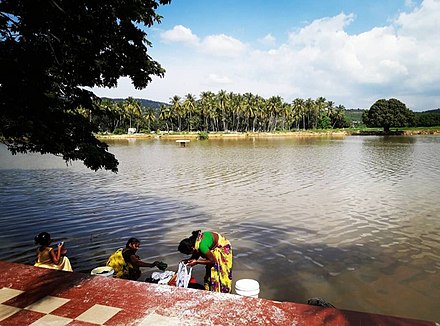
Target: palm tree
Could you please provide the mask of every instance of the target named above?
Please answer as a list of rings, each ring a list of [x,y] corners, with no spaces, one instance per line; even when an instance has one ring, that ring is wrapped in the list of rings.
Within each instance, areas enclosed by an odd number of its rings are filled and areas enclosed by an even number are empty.
[[[117,106],[115,102],[108,100],[103,100],[99,102],[99,110],[101,114],[100,114],[98,119],[98,123],[100,127],[100,130],[104,130],[108,131],[111,130],[113,131],[118,120],[114,118],[118,115],[117,110]]]
[[[244,117],[246,109],[246,101],[243,95],[237,93],[234,97],[234,104],[236,115],[236,126],[235,130],[238,131],[242,131],[243,127],[241,122],[243,117]]]
[[[306,100],[305,101],[305,106],[304,104],[305,109],[305,113],[307,117],[307,129],[314,128],[314,124],[316,123],[315,118],[315,104],[313,99],[309,98]]]
[[[323,97],[318,97],[314,102],[312,113],[313,121],[313,128],[316,129],[317,127],[319,121],[320,123],[321,117],[328,115],[327,114],[327,102],[325,98]]]
[[[327,101],[326,103],[326,107],[328,114],[329,118],[333,113],[334,108],[335,110],[334,106],[334,102],[332,101]]]
[[[181,102],[180,103],[181,99],[179,96],[176,95],[171,98],[171,103],[173,114],[177,117],[178,123],[178,130],[181,131],[182,129],[182,118],[184,115],[184,111],[183,113]]]
[[[125,121],[127,118],[128,117],[127,112],[124,108],[124,106],[123,102],[118,102],[116,105],[115,109],[117,117],[117,120],[114,125],[114,129],[113,132],[118,128],[124,128],[125,126]]]
[[[169,132],[169,126],[168,122],[170,122],[171,123],[171,127],[172,129],[172,116],[171,107],[167,105],[162,104],[160,107],[160,109],[159,120],[164,121],[167,129],[167,132]]]
[[[269,130],[275,131],[277,127],[279,113],[282,107],[282,98],[279,96],[271,96],[267,101],[267,112],[268,118],[267,131],[271,131]]]
[[[299,129],[300,121],[301,119],[303,123],[303,129],[305,129],[305,119],[304,108],[305,104],[304,100],[300,98],[297,98],[293,100],[292,104],[293,114],[297,123],[297,129]]]
[[[345,117],[346,119],[345,111],[345,107],[342,105],[338,105],[333,111],[333,113],[331,117],[332,124],[332,128],[338,127],[339,128],[344,127],[345,123]]]
[[[223,131],[226,131],[227,129],[226,122],[226,118],[227,94],[225,90],[220,90],[217,95],[217,101],[219,109],[220,109],[223,126]]]
[[[285,125],[287,122],[288,129],[290,132],[293,115],[293,113],[292,106],[288,103],[283,103],[281,112],[282,114],[282,130],[286,130]]]
[[[208,131],[209,127],[209,125],[208,121],[212,119],[214,116],[215,112],[214,107],[215,109],[215,95],[212,91],[208,91],[206,92],[202,92],[200,95],[200,110],[204,123],[203,121],[203,126],[205,131]]]
[[[245,93],[243,96],[244,106],[244,116],[246,123],[245,131],[247,132],[249,129],[250,123],[250,119],[255,117],[255,106],[254,101],[255,103],[255,98],[253,94],[249,93]]]
[[[142,114],[141,105],[139,101],[134,99],[133,97],[129,97],[123,101],[123,108],[126,112],[128,117],[129,117],[129,128],[132,128],[132,120],[138,118],[140,118]]]
[[[196,107],[196,101],[195,96],[191,94],[187,94],[183,103],[184,110],[187,115],[189,115],[188,122],[188,131],[191,131],[192,129],[192,115],[195,111]]]
[[[263,130],[261,128],[266,118],[265,113],[266,104],[266,100],[262,97],[258,95],[256,95],[254,100],[255,110],[253,125],[253,131],[257,130],[256,129],[257,124],[258,126],[258,131],[259,131]]]
[[[143,117],[144,119],[147,123],[147,127],[150,132],[151,130],[151,123],[155,121],[156,119],[156,117],[154,109],[150,108],[147,108],[145,113]]]

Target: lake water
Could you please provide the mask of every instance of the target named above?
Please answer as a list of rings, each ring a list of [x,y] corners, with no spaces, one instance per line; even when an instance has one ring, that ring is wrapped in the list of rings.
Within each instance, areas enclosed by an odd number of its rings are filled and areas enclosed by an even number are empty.
[[[109,141],[110,149],[120,160],[120,173],[88,171],[80,162],[67,166],[62,160],[53,156],[35,154],[12,156],[4,146],[0,146],[0,220],[3,230],[0,239],[0,260],[31,264],[35,256],[34,236],[41,231],[49,231],[54,239],[65,241],[74,270],[88,273],[95,267],[104,265],[109,255],[133,235],[141,240],[140,256],[146,261],[164,260],[173,271],[184,257],[176,251],[179,241],[197,229],[218,231],[231,240],[234,251],[234,279],[251,278],[260,281],[260,297],[304,303],[311,297],[321,297],[339,308],[440,321],[440,136],[388,137],[346,137],[321,137],[192,141],[183,149],[175,141],[154,139]],[[201,283],[204,267],[195,266],[193,273]],[[143,276],[147,277],[153,270],[145,267]]]

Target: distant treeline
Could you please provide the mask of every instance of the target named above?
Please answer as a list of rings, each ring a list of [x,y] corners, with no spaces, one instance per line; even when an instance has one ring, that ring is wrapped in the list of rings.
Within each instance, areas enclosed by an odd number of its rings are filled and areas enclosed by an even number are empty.
[[[351,126],[351,122],[346,118],[344,106],[338,105],[321,97],[314,99],[296,99],[290,103],[286,103],[280,96],[273,96],[266,99],[260,96],[249,93],[241,94],[223,91],[217,93],[209,92],[202,92],[199,98],[191,94],[181,97],[175,95],[168,104],[161,103],[158,108],[143,106],[140,100],[129,98],[122,100],[116,100],[103,99],[99,105],[100,109],[94,116],[89,116],[90,120],[98,126],[99,130],[114,133],[126,132],[127,128],[134,127],[141,132],[157,130],[188,132],[200,131],[209,132],[249,132],[268,132],[315,129],[344,128]]]
[[[238,132],[268,132],[319,129],[330,129],[356,127],[363,127],[362,116],[366,109],[352,109],[348,110],[342,105],[338,105],[321,97],[314,99],[304,99],[298,98],[287,104],[280,96],[273,96],[267,99],[250,93],[240,94],[223,91],[217,93],[209,92],[201,92],[199,99],[190,93],[182,97],[176,95],[172,97],[169,104],[145,99],[135,99],[131,97],[124,99],[115,99],[103,98],[99,105],[99,110],[93,115],[89,112],[83,111],[98,128],[100,132],[119,133],[126,133],[128,128],[136,128],[137,132],[147,132],[159,130],[168,131],[184,131],[225,132],[229,131]],[[440,126],[440,109],[421,112],[415,112],[414,127]]]
[[[414,112],[415,118],[413,125],[408,126],[411,127],[427,127],[440,126],[440,109],[431,110],[420,112]],[[355,125],[363,125],[362,116],[366,109],[349,109],[345,111],[348,120],[349,119]]]
[[[415,112],[416,121],[415,122],[415,126],[418,127],[425,127],[440,126],[440,109],[434,109],[436,110],[432,110],[421,112]]]

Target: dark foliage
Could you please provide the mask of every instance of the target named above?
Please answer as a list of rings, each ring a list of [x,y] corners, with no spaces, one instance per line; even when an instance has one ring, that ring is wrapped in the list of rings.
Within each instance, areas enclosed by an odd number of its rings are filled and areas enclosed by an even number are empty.
[[[0,8],[0,138],[12,152],[34,152],[49,153],[61,156],[67,161],[82,160],[86,166],[94,170],[103,168],[116,172],[118,163],[113,154],[109,153],[107,144],[98,141],[93,134],[97,128],[79,112],[85,109],[92,113],[96,112],[98,98],[83,87],[115,87],[120,76],[129,76],[136,88],[145,88],[151,80],[152,75],[163,76],[165,70],[147,54],[149,44],[145,32],[139,25],[151,26],[162,18],[154,12],[160,4],[168,4],[171,0],[148,1],[130,0],[107,0],[103,1],[83,0],[1,0]]]
[[[406,105],[400,101],[393,98],[388,100],[384,99],[380,99],[373,104],[370,109],[364,112],[362,118],[363,122],[369,127],[380,127],[384,128],[384,132],[389,132],[391,127],[401,127],[410,126],[414,125],[415,117],[414,113],[406,107]]]
[[[346,109],[345,112],[346,117],[352,121],[362,121],[362,114],[366,111],[363,109]]]
[[[418,127],[427,127],[440,126],[440,109],[435,109],[437,110],[433,110],[425,111],[426,112],[415,113],[415,126]]]

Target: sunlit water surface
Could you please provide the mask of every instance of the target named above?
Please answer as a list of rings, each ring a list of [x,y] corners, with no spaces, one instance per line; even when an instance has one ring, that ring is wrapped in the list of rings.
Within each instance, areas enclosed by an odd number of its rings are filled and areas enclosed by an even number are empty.
[[[411,137],[379,137],[243,139],[192,141],[184,149],[171,140],[126,140],[109,142],[111,150],[120,160],[119,173],[89,171],[78,162],[68,166],[59,158],[39,154],[11,156],[4,146],[0,147],[0,220],[3,230],[0,239],[0,260],[31,264],[35,256],[34,236],[41,231],[49,231],[55,240],[64,240],[75,271],[88,272],[94,267],[104,265],[109,255],[133,235],[141,240],[140,256],[146,261],[165,260],[174,271],[183,256],[176,251],[179,241],[198,229],[219,231],[232,241],[234,252],[234,280],[253,277],[261,283],[260,297],[304,303],[311,297],[321,297],[340,308],[440,321],[440,137],[432,136]],[[195,266],[194,273],[198,281],[202,281],[203,267]],[[147,277],[154,270],[145,268],[143,276]]]

